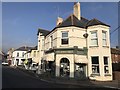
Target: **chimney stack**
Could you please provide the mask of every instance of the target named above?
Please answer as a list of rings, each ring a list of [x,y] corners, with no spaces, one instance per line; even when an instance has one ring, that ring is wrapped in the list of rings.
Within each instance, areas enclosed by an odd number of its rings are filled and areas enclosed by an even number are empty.
[[[76,3],[74,3],[73,12],[76,17],[80,20],[81,20],[81,16],[80,7],[80,3],[78,2]]]
[[[57,18],[57,24],[56,22],[57,26],[63,22],[63,19],[60,17]]]

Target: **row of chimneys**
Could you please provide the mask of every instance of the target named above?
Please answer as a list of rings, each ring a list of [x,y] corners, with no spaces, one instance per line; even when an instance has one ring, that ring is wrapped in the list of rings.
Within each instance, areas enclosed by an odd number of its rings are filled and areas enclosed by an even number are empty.
[[[80,3],[78,2],[76,3],[74,3],[73,12],[74,15],[80,20],[81,20],[81,16],[80,7]],[[63,18],[59,17],[57,19],[57,24],[56,22],[57,26],[63,22]]]

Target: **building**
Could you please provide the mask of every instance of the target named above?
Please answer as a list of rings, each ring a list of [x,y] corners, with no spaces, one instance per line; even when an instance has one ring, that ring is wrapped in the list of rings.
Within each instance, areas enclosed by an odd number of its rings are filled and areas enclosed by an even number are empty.
[[[13,56],[12,54],[13,60],[12,65],[14,66],[23,65],[23,63],[25,60],[25,55],[24,55],[27,51],[31,50],[32,47],[22,46],[24,47],[21,47],[17,49],[16,48],[13,52]]]
[[[39,60],[39,55],[40,57],[39,52],[37,49],[37,46],[36,46],[32,48],[24,54],[26,60],[28,60],[29,66],[30,64],[29,69],[30,69],[35,66],[38,66]]]
[[[118,48],[111,48],[111,55],[112,63],[120,63],[120,49]]]
[[[57,77],[61,77],[80,78],[88,78],[93,80],[104,81],[108,81],[112,80],[112,64],[111,60],[110,43],[109,30],[110,26],[96,19],[89,20],[81,16],[80,5],[79,1],[78,3],[74,3],[73,12],[68,18],[64,20],[60,17],[58,17],[57,21],[57,25],[54,29],[50,31],[42,29],[38,29],[38,49],[40,54],[40,58],[39,65],[41,65],[41,69],[45,71],[49,70],[49,69],[53,71],[51,72],[55,72],[55,76]]]
[[[114,80],[120,80],[120,49],[118,48],[111,48],[111,55],[112,63],[113,77]]]
[[[14,48],[10,48],[7,53],[7,60],[9,63],[10,66],[13,59],[12,57],[14,49]]]

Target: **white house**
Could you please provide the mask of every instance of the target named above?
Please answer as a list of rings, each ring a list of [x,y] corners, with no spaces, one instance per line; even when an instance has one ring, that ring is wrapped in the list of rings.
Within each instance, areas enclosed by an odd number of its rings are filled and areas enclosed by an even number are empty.
[[[17,49],[14,50],[12,55],[13,59],[13,60],[12,64],[16,66],[21,65],[23,65],[23,60],[24,62],[26,58],[24,54],[32,48],[30,47],[24,46],[22,47],[21,47]]]
[[[70,15],[67,19],[63,20],[62,18],[58,17],[57,21],[57,25],[54,29],[50,31],[41,29],[38,29],[38,49],[40,54],[40,58],[39,65],[41,65],[41,69],[44,70],[42,69],[46,70],[48,68],[52,70],[54,72],[56,77],[62,77],[81,78],[85,78],[87,77],[93,80],[105,81],[109,81],[112,80],[112,67],[111,60],[110,45],[110,41],[109,30],[110,26],[96,19],[89,20],[81,16],[80,5],[80,3],[75,3],[73,9],[73,14]]]

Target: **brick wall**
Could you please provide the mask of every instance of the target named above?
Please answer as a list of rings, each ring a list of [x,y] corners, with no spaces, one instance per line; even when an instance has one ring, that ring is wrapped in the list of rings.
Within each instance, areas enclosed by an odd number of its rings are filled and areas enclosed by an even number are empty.
[[[113,74],[113,80],[120,80],[120,71],[114,71]]]

